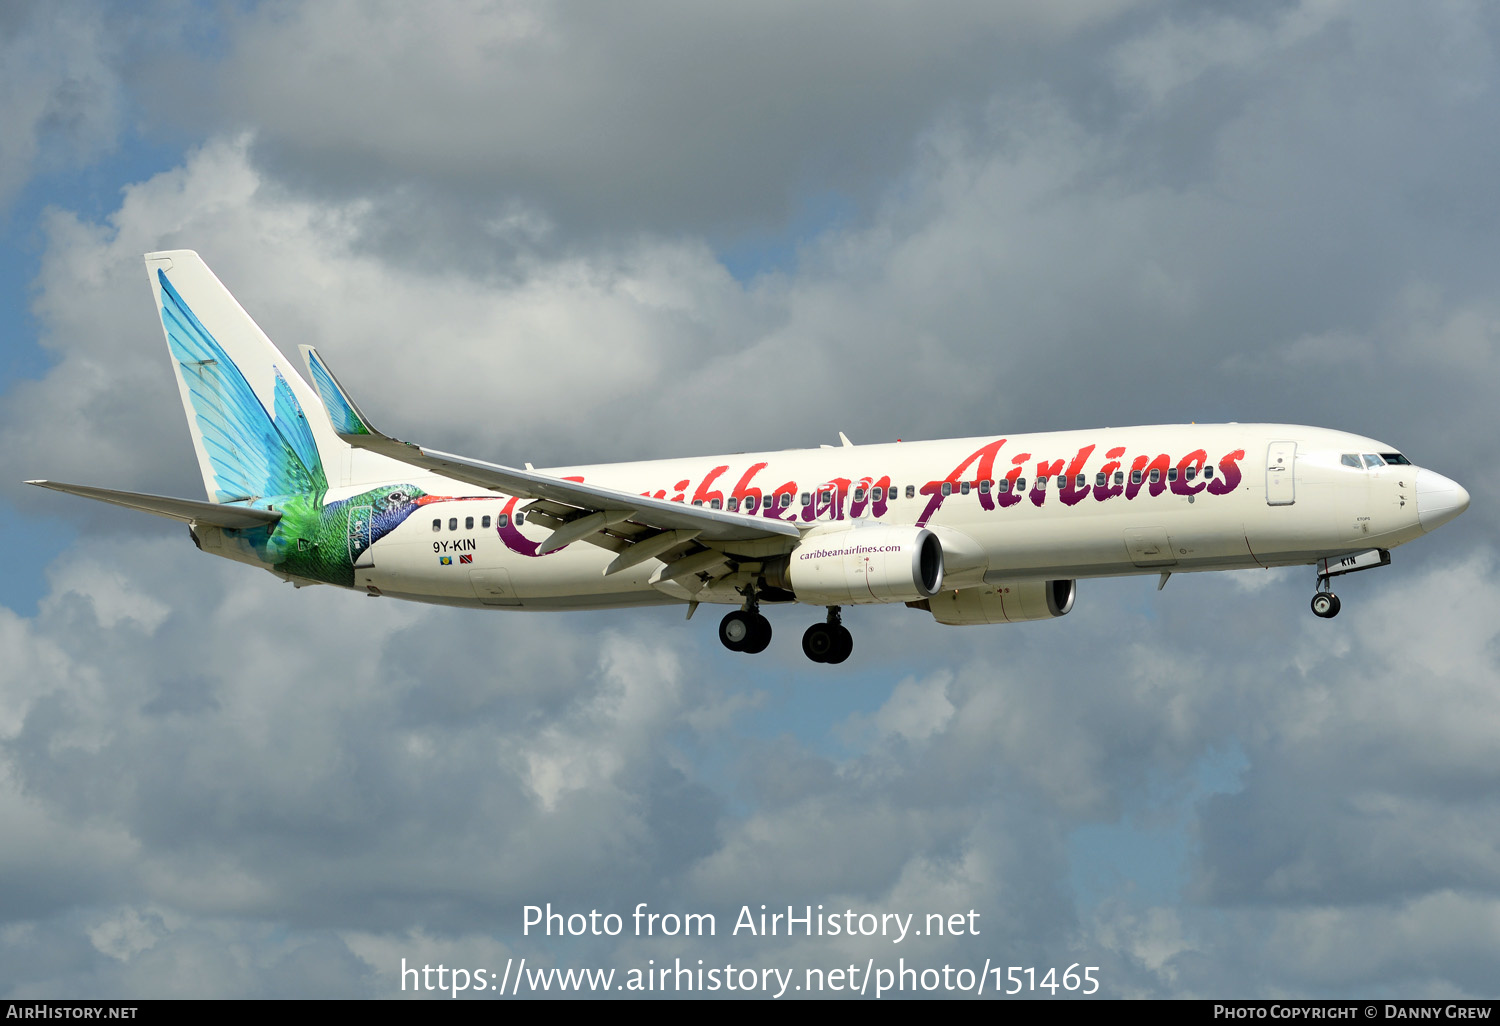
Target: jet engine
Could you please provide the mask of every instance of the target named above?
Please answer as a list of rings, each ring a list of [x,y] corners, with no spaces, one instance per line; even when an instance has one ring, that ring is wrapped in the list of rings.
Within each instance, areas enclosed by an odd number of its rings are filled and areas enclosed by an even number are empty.
[[[943,583],[943,549],[936,535],[923,527],[868,524],[845,529],[820,532],[805,537],[789,555],[785,573],[786,582],[801,603],[828,605],[917,601],[937,594]]]
[[[938,622],[949,625],[973,625],[1006,623],[1057,618],[1071,611],[1076,595],[1076,582],[1072,580],[1035,581],[1006,582],[948,592],[908,605],[930,611]]]

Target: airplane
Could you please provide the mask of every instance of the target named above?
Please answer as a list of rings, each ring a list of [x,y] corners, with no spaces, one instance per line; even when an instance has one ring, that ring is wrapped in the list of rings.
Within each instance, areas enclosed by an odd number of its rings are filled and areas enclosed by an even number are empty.
[[[767,648],[773,629],[761,606],[795,602],[827,609],[802,635],[803,653],[816,662],[840,664],[854,649],[841,612],[847,606],[902,603],[946,625],[996,624],[1059,618],[1073,609],[1078,579],[1157,574],[1159,590],[1173,573],[1314,565],[1313,614],[1328,619],[1341,611],[1332,578],[1389,564],[1391,549],[1444,525],[1468,508],[1468,491],[1382,442],[1328,428],[1274,424],[1148,426],[866,445],[842,444],[810,449],[537,470],[489,463],[401,441],[376,429],[313,347],[300,347],[307,378],[267,337],[196,253],[179,249],[144,257],[209,500],[182,499],[40,480],[29,483],[185,522],[199,550],[259,567],[297,586],[329,584],[378,596],[501,610],[574,610],[669,604],[735,606],[720,620],[719,639],[730,650],[754,654]]]

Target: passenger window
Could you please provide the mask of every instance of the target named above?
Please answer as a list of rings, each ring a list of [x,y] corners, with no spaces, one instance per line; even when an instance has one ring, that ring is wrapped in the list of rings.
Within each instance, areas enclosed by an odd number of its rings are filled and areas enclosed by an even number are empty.
[[[1363,469],[1362,463],[1359,455],[1355,454],[1343,454],[1341,457],[1341,464],[1356,469]]]
[[[1196,478],[1196,467],[1189,467],[1185,468],[1184,475],[1185,480],[1190,482]]]
[[[782,493],[779,505],[782,509],[788,508],[791,502],[791,493]]]
[[[432,523],[432,530],[435,532],[440,531],[441,527],[441,518],[437,519],[434,519]]]
[[[691,504],[698,507],[702,507],[704,504],[703,500],[693,500]]]
[[[525,522],[525,513],[519,510],[514,517],[514,522],[516,526],[522,526]]]
[[[801,505],[805,507],[811,505],[811,494],[807,492],[803,492],[801,495]]]
[[[960,494],[965,495],[969,494],[970,490],[970,482],[965,481],[960,484]]]
[[[1114,475],[1114,486],[1122,486],[1124,482],[1124,471],[1117,471]]]
[[[1075,487],[1080,490],[1084,488],[1086,484],[1086,475],[1080,474],[1076,476]]]
[[[915,486],[908,485],[905,489],[905,498],[910,499],[914,498],[915,494]]]
[[[472,530],[474,526],[474,518],[471,516],[465,518],[465,530]]]
[[[1138,485],[1142,482],[1142,472],[1139,470],[1133,470],[1131,473],[1131,483]]]
[[[832,494],[831,490],[824,490],[819,493],[819,501],[825,504],[830,502],[832,498]]]
[[[861,502],[865,500],[865,491],[863,487],[857,487],[854,491],[854,495],[853,497],[855,502]]]
[[[457,530],[457,526],[458,522],[456,517],[450,519],[448,523],[448,529],[451,531]]]
[[[1212,464],[1207,464],[1203,470],[1203,477],[1206,479],[1210,479],[1214,477],[1214,468]]]
[[[728,501],[727,506],[729,512],[737,512],[739,507],[739,498],[731,497]]]
[[[1020,492],[1025,491],[1027,486],[1027,479],[1023,477],[1019,477],[1016,482],[1015,487],[1015,491]]]
[[[500,528],[504,528],[508,527],[510,518],[507,514],[501,514],[496,517],[497,526]]]
[[[979,481],[979,492],[983,495],[988,495],[991,490],[991,481],[987,479]]]
[[[481,523],[482,528],[487,529],[491,527],[491,515],[483,515]]]
[[[1045,490],[1049,482],[1049,478],[1046,476],[1039,476],[1036,480],[1036,487],[1042,490]]]
[[[943,481],[940,491],[943,496],[950,496],[952,493],[952,486],[951,482]]]
[[[713,499],[710,503],[711,508],[716,509],[720,509],[722,506],[721,500],[717,499]]]
[[[1167,472],[1167,478],[1168,482],[1175,482],[1178,476],[1176,468],[1169,468]]]
[[[1010,483],[1008,479],[1000,479],[997,483],[997,488],[1000,493],[1008,493],[1010,489]]]
[[[884,495],[883,487],[877,486],[873,489],[872,496],[874,502],[882,502]]]

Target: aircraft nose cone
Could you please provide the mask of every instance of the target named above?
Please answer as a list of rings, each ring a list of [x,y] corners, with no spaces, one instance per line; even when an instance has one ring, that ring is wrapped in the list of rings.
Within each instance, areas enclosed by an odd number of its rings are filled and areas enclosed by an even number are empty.
[[[1418,516],[1421,528],[1429,532],[1453,519],[1469,507],[1470,496],[1466,489],[1454,481],[1429,470],[1421,469],[1417,473],[1416,487]]]

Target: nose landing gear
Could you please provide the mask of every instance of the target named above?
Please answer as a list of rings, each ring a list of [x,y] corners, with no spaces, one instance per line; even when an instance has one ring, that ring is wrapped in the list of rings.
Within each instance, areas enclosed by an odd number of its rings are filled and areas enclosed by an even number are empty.
[[[804,654],[815,662],[835,664],[845,661],[852,652],[853,642],[851,633],[842,624],[839,606],[829,606],[827,622],[811,625],[804,634],[802,644]]]
[[[1321,618],[1331,618],[1337,615],[1341,607],[1341,603],[1338,597],[1330,591],[1318,591],[1311,600],[1311,607],[1313,614]]]

